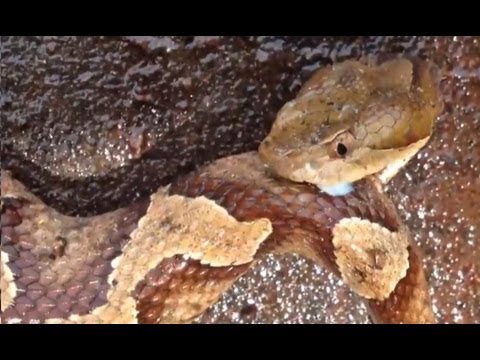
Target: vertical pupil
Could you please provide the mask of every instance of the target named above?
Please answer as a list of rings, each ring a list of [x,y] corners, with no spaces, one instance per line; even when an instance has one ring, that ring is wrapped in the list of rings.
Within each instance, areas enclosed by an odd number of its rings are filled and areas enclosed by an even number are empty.
[[[337,146],[337,152],[340,156],[344,156],[347,152],[347,147],[342,143],[338,143]]]

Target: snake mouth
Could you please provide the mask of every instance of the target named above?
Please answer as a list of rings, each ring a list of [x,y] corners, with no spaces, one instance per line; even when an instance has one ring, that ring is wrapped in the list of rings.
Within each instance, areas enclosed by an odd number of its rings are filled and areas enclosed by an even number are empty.
[[[307,150],[292,150],[286,154],[279,151],[270,151],[267,163],[274,172],[283,177],[298,183],[306,182],[315,185],[330,195],[337,196],[348,194],[353,188],[352,184],[368,176],[377,176],[382,183],[386,183],[401,170],[404,165],[427,143],[430,137],[429,136],[404,147],[391,149],[374,149],[367,147],[354,150],[349,154],[343,157],[333,157],[321,146],[313,147]],[[264,150],[266,145],[262,144],[260,148]]]

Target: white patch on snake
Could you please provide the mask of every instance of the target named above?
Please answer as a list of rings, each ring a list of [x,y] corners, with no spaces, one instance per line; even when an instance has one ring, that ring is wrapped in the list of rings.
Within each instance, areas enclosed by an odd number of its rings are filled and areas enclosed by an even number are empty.
[[[15,285],[13,273],[11,271],[8,266],[9,258],[7,253],[1,251],[1,275],[0,279],[1,297],[1,310],[2,312],[12,305],[14,298],[16,297],[17,289],[16,285]]]
[[[352,183],[340,183],[335,185],[329,186],[319,186],[320,189],[326,193],[332,196],[342,196],[346,195],[352,191],[353,191],[353,187]]]
[[[387,298],[395,288],[399,281],[405,276],[409,266],[408,253],[408,234],[402,229],[397,232],[392,232],[376,223],[358,218],[345,218],[335,225],[333,232],[333,240],[334,250],[343,280],[356,292],[365,298],[382,300]]]

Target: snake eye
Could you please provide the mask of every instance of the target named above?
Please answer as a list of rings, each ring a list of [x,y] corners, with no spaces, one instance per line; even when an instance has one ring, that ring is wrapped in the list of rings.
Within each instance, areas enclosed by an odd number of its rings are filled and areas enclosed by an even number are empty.
[[[339,158],[343,159],[349,154],[353,153],[357,147],[358,144],[353,136],[350,132],[347,131],[337,135],[336,138],[331,141],[328,146],[328,152],[329,156],[333,159],[339,159]]]
[[[336,149],[338,155],[341,156],[345,156],[347,152],[347,147],[342,143],[338,143]]]

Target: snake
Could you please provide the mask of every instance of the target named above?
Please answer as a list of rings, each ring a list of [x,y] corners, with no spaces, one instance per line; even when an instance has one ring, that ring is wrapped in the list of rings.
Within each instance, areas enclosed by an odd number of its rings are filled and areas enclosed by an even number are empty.
[[[225,157],[204,165],[160,188],[150,196],[113,211],[86,217],[67,216],[48,206],[7,170],[1,173],[1,322],[5,324],[137,324],[191,323],[215,303],[265,254],[297,254],[323,266],[337,276],[366,303],[371,320],[375,323],[436,323],[420,252],[384,186],[428,141],[443,106],[438,91],[438,70],[432,62],[418,59],[397,58],[379,63],[364,59],[339,62],[319,69],[305,83],[295,97],[280,109],[269,133],[257,150]]]

